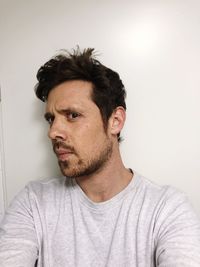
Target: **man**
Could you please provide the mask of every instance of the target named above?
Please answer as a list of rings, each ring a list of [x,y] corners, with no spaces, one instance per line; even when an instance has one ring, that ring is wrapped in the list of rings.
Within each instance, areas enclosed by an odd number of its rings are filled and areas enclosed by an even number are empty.
[[[53,58],[40,68],[37,75],[36,96],[46,103],[45,118],[49,124],[49,135],[63,175],[61,178],[53,178],[29,183],[26,187],[14,200],[8,209],[1,225],[0,238],[0,266],[12,267],[31,266],[53,267],[76,266],[86,267],[91,266],[98,267],[102,266],[173,267],[194,267],[200,266],[200,225],[197,218],[184,195],[169,187],[156,185],[123,165],[119,149],[120,135],[126,118],[125,90],[119,75],[96,60],[93,54],[93,49],[87,49],[82,52],[78,49],[71,53],[64,53]]]

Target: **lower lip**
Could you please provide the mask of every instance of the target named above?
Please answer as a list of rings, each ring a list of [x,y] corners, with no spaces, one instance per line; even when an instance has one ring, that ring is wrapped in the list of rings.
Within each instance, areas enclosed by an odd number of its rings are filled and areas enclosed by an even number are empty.
[[[65,153],[57,155],[58,159],[61,161],[67,160],[73,153]]]

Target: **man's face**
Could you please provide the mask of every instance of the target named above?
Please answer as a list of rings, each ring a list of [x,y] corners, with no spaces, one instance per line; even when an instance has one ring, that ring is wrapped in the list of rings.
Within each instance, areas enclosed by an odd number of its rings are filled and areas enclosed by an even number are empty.
[[[45,117],[50,124],[49,137],[52,141],[54,152],[56,153],[61,170],[64,175],[70,177],[80,177],[89,175],[102,169],[109,160],[112,154],[112,150],[113,144],[111,139],[105,131],[99,108],[96,105],[91,99],[92,87],[92,83],[79,80],[67,81],[57,86],[50,91],[47,101],[46,112]]]

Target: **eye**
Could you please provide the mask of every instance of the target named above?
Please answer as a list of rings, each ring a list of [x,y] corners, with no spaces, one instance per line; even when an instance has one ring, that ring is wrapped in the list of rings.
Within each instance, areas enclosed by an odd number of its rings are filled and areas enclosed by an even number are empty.
[[[46,113],[45,118],[49,125],[52,125],[54,118],[54,117],[48,114],[47,115]]]
[[[53,119],[52,118],[48,118],[47,121],[49,125],[52,125],[53,121]]]
[[[79,118],[80,114],[76,112],[69,112],[67,115],[68,119],[71,120],[75,120],[78,116]]]

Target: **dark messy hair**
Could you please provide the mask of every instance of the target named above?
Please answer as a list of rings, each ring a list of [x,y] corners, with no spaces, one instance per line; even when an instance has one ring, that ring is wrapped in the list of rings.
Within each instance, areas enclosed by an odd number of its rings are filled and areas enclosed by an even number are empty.
[[[46,101],[49,93],[54,87],[66,81],[75,80],[82,80],[91,82],[93,85],[93,91],[91,97],[94,102],[98,107],[100,111],[103,121],[105,130],[107,127],[108,120],[115,109],[119,106],[122,106],[125,110],[126,108],[125,98],[126,94],[124,86],[117,72],[114,71],[101,64],[95,57],[93,48],[84,49],[82,52],[80,50],[78,46],[77,49],[72,50],[72,53],[64,50],[59,54],[55,56],[38,69],[37,78],[38,82],[35,87],[35,92],[37,97],[44,102]],[[118,134],[118,141],[120,141],[120,134]]]

